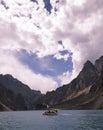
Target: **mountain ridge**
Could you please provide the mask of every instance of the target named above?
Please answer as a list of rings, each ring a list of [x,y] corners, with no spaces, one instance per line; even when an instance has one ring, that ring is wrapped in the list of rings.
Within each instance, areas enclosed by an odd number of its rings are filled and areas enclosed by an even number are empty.
[[[94,64],[93,64],[89,61],[88,61],[84,64],[83,68],[75,79],[74,79],[68,84],[62,86],[58,88],[54,91],[48,92],[44,95],[39,91],[31,90],[29,87],[18,80],[14,78],[10,75],[8,74],[4,75],[0,74],[0,109],[1,111],[10,110],[25,110],[42,109],[46,109],[47,104],[48,105],[56,107],[62,109],[103,109],[103,63],[103,56],[102,56],[94,62],[96,63]]]

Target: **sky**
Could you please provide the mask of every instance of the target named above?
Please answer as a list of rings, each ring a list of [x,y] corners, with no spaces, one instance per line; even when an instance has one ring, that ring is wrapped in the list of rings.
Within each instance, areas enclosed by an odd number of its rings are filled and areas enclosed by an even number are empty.
[[[62,86],[63,84],[67,84],[77,76],[81,70],[85,62],[89,60],[93,62],[103,54],[103,20],[103,0],[50,0],[6,0],[0,0],[0,74],[10,74],[22,82],[28,85],[32,89],[39,90],[43,93],[54,90],[58,87]]]

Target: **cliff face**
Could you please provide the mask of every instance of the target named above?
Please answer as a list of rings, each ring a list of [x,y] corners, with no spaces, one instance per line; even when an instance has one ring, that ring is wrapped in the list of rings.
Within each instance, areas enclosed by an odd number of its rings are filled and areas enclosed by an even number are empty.
[[[12,90],[8,89],[4,86],[1,84],[0,85],[0,103],[1,107],[0,110],[27,110],[27,108],[23,97],[22,94],[18,93],[19,94],[14,94]]]
[[[47,93],[42,100],[42,103],[52,105],[59,108],[64,109],[102,109],[103,107],[103,86],[103,56],[99,58],[101,59],[96,60],[95,65],[88,61],[84,64],[84,66],[82,70],[76,78],[69,84],[68,84],[56,89],[56,91],[48,92]]]
[[[42,94],[38,91],[31,90],[28,86],[22,83],[16,79],[11,76],[12,75],[6,74],[8,75],[0,75],[0,99],[1,105],[4,104],[9,108],[12,110],[29,110],[33,109],[33,107],[40,96],[42,96]],[[2,107],[1,108],[2,110]]]
[[[56,106],[64,109],[103,109],[103,57],[100,57],[100,59],[96,60],[95,65],[91,64],[88,60],[86,63],[84,66],[84,67],[76,79],[71,82],[68,86],[68,90],[65,97],[65,100],[62,100],[64,101],[57,104],[56,105]],[[70,92],[73,87],[74,89],[70,94]],[[69,85],[72,84],[74,85]]]
[[[90,90],[89,95],[91,97],[93,104],[91,107],[93,108],[93,107],[97,109],[103,109],[103,65],[102,68],[100,75],[93,85],[92,86]],[[90,103],[89,102],[89,104],[90,104]]]
[[[77,77],[78,78],[76,78],[69,84],[63,86],[59,88],[58,87],[56,91],[48,92],[47,93],[45,96],[44,100],[43,102],[48,104],[51,105],[58,104],[62,104],[64,102],[72,99],[79,96],[80,95],[84,93],[88,93],[89,90],[91,85],[92,85],[98,76],[98,74],[97,70],[93,64],[89,61],[87,61],[84,66],[82,70]]]
[[[82,96],[82,102],[81,102],[78,104],[73,106],[72,108],[75,109],[103,109],[103,72],[102,70],[99,77],[98,75],[98,77],[94,83],[91,87],[88,94],[85,95],[84,98]]]
[[[68,89],[66,93],[66,98],[69,99],[70,99],[76,96],[80,91],[87,90],[87,88],[89,88],[94,82],[98,76],[98,74],[97,70],[93,64],[89,61],[87,61],[84,65],[83,69],[82,70],[79,74],[76,79],[75,79],[68,85]]]

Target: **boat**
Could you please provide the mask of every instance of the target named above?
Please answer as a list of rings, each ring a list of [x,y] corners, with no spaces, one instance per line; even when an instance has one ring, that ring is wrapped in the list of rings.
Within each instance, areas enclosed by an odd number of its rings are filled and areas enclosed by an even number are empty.
[[[58,115],[58,110],[56,109],[50,109],[46,110],[43,114],[44,115],[52,116],[53,115]]]

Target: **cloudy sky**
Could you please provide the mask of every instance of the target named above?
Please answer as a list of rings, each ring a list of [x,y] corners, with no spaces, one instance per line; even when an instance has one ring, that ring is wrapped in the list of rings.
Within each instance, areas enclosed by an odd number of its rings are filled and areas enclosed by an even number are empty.
[[[10,74],[24,83],[30,86],[32,89],[39,90],[43,93],[53,90],[62,85],[69,83],[72,79],[76,77],[82,68],[87,59],[93,62],[103,54],[103,6],[103,0],[50,0],[52,1],[46,0],[0,0],[0,74]]]

